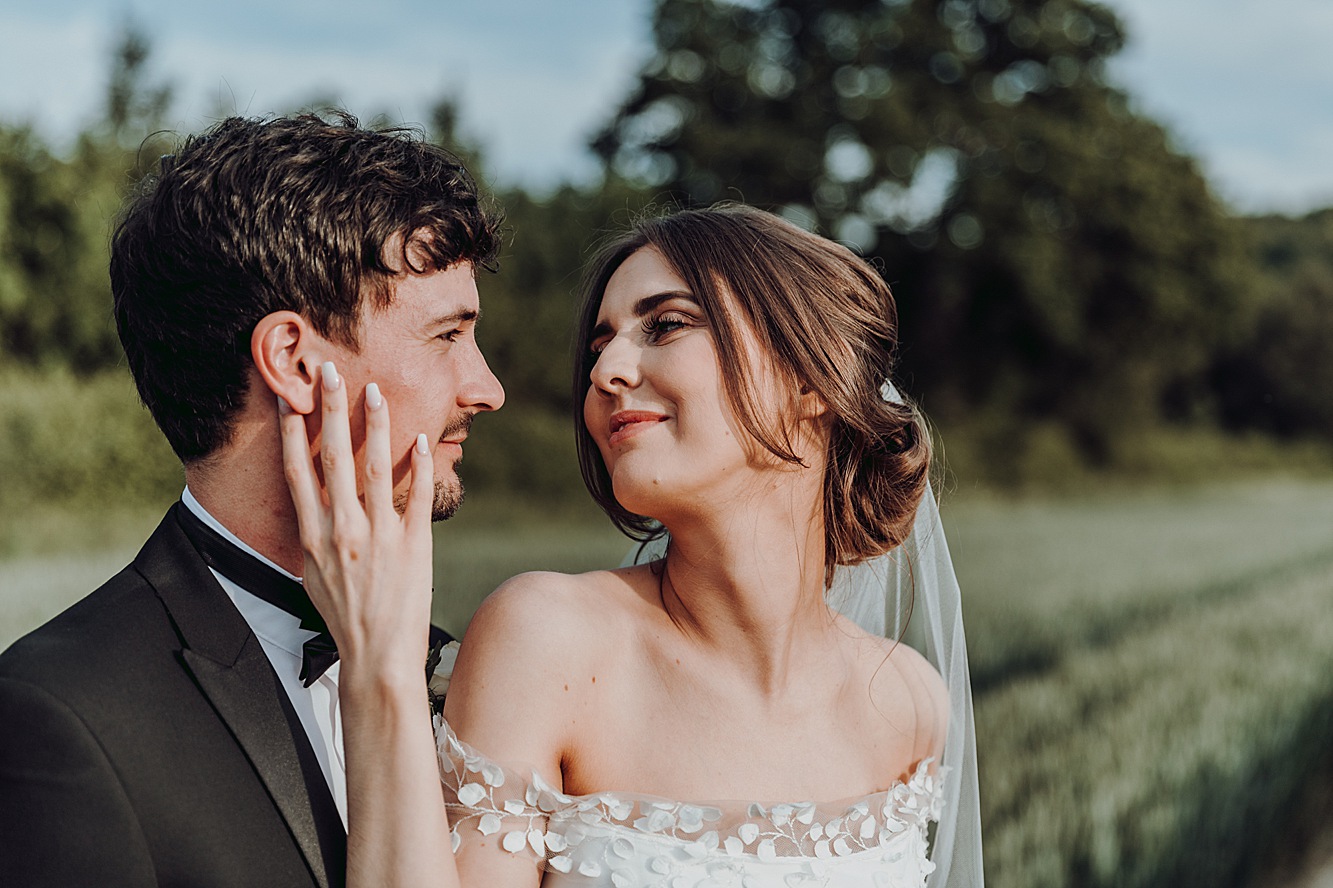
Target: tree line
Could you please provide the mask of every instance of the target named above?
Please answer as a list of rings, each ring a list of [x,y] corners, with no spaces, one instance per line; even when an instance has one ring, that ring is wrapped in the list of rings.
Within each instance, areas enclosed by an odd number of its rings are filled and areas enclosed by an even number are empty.
[[[1323,346],[1333,328],[1333,209],[1298,219],[1236,217],[1214,195],[1195,162],[1104,73],[1125,42],[1123,27],[1110,10],[1085,0],[777,0],[739,5],[718,0],[658,0],[653,11],[654,50],[590,147],[604,162],[603,182],[539,195],[502,186],[496,193],[511,235],[498,275],[481,282],[488,309],[482,343],[508,390],[512,408],[495,417],[513,446],[480,468],[496,483],[560,492],[575,482],[572,465],[551,475],[543,450],[567,451],[570,334],[579,270],[597,234],[621,227],[644,208],[740,200],[775,211],[859,249],[889,280],[901,307],[901,381],[944,429],[959,429],[996,453],[995,472],[1031,444],[1032,429],[1054,430],[1087,466],[1115,466],[1147,430],[1178,425],[1260,433],[1285,439],[1333,436],[1333,358]],[[147,36],[129,29],[114,54],[101,118],[59,152],[27,125],[0,122],[0,364],[92,375],[120,365],[106,273],[108,229],[123,196],[174,141],[160,130],[171,87],[147,81]],[[445,97],[425,124],[427,137],[454,148],[486,178],[485,151],[459,137],[457,108]]]

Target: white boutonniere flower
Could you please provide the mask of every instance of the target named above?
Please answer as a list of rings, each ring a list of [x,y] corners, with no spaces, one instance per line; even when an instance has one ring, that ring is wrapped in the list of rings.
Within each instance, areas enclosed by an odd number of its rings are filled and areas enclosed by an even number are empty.
[[[433,650],[427,662],[427,673],[428,693],[433,711],[438,713],[442,711],[444,698],[448,688],[460,649],[460,642],[453,641]]]

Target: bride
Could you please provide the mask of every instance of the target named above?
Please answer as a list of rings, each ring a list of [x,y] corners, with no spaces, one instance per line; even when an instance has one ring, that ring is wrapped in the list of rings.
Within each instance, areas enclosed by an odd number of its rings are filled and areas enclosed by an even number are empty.
[[[461,647],[443,713],[431,732],[422,673],[430,602],[431,449],[418,441],[406,504],[392,503],[387,404],[367,402],[364,501],[349,459],[346,388],[324,390],[322,458],[327,505],[321,496],[304,423],[294,413],[282,416],[285,462],[306,550],[306,582],[342,653],[340,688],[348,783],[349,885],[981,885],[970,702],[957,591],[927,480],[931,445],[919,415],[889,385],[897,331],[892,297],[876,271],[849,251],[766,213],[734,204],[646,220],[604,249],[590,267],[578,336],[579,454],[589,492],[620,528],[639,539],[660,537],[655,561],[575,576],[534,572],[508,580],[477,610]]]

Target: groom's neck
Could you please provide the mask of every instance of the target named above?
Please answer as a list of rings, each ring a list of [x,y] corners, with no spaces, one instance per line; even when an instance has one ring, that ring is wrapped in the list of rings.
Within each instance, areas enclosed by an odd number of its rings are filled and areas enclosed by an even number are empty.
[[[207,512],[245,543],[284,569],[297,576],[303,575],[303,558],[294,508],[282,473],[280,455],[256,442],[235,441],[207,459],[185,467],[185,478],[191,492]]]

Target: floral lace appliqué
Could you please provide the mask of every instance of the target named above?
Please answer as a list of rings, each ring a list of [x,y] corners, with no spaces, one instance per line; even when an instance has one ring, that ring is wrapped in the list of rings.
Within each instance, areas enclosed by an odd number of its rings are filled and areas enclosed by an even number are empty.
[[[927,827],[941,815],[943,774],[931,774],[929,759],[888,790],[848,803],[716,804],[685,803],[609,791],[577,797],[558,791],[533,770],[523,776],[492,761],[460,741],[445,722],[436,719],[437,743],[455,851],[469,833],[496,837],[504,851],[527,856],[550,872],[570,875],[572,882],[625,888],[642,885],[691,886],[713,884],[751,884],[750,875],[776,867],[785,885],[841,885],[834,872],[843,863],[855,863],[861,873],[874,873],[874,884],[918,886],[934,868],[928,859]]]

